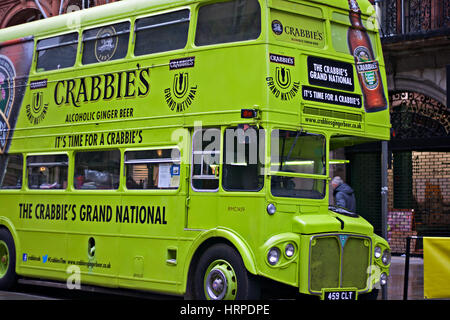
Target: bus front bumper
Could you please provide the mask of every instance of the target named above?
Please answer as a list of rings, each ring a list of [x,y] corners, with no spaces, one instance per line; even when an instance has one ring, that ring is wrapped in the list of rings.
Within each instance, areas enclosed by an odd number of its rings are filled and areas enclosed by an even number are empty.
[[[389,246],[385,240],[374,234],[370,236],[361,234],[343,233],[326,233],[311,235],[301,235],[301,249],[299,269],[299,292],[307,294],[316,295],[326,299],[355,299],[361,294],[368,293],[374,288],[378,288],[386,283],[389,273],[390,259]],[[389,253],[389,261],[383,258],[384,252]],[[375,248],[383,253],[379,256],[374,254]]]
[[[386,241],[375,234],[367,235],[352,233],[331,232],[327,233],[311,234],[283,233],[270,238],[261,249],[264,267],[263,275],[274,280],[297,287],[300,293],[318,296],[324,298],[354,299],[361,294],[369,293],[374,288],[378,288],[388,279],[390,262],[385,259],[385,253],[389,253],[389,247]]]

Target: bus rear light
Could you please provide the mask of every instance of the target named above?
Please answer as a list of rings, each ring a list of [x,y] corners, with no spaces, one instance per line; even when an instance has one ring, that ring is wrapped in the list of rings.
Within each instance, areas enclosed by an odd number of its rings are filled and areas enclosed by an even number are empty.
[[[258,111],[254,109],[241,109],[241,118],[245,118],[248,119],[253,118],[257,118],[258,114]]]

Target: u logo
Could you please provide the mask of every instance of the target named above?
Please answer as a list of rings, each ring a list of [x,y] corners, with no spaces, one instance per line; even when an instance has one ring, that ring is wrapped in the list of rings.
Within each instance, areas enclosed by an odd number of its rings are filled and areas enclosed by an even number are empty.
[[[39,112],[42,107],[43,102],[42,101],[42,97],[43,93],[42,92],[38,92],[33,94],[32,108],[33,110],[36,114],[39,113]]]
[[[285,89],[286,89],[290,86],[291,82],[291,77],[290,70],[284,67],[277,67],[276,70],[276,81],[280,88]]]
[[[179,73],[174,76],[173,91],[175,96],[180,99],[184,97],[184,96],[187,92],[188,88],[188,73]]]

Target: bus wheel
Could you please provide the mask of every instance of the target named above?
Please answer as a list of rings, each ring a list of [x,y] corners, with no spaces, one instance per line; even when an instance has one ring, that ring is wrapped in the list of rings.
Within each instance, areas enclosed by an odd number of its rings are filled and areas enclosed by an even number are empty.
[[[14,243],[12,238],[9,232],[5,229],[0,229],[0,290],[7,290],[11,288],[15,283],[16,279],[15,266],[15,259],[16,259]]]
[[[240,256],[237,251],[225,244],[216,244],[208,249],[200,258],[194,278],[195,283],[194,288],[194,299],[219,300],[236,300],[257,299],[259,294],[259,289],[257,281],[252,275],[248,273]]]

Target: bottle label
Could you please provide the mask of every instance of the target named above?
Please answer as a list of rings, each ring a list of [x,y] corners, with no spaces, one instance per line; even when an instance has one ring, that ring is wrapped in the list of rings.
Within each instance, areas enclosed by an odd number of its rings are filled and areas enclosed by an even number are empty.
[[[354,54],[357,63],[356,66],[357,72],[362,76],[363,82],[367,89],[373,90],[377,88],[379,84],[378,73],[377,74],[378,68],[378,62],[374,60],[371,60],[371,56],[368,47],[360,46],[355,49]]]

